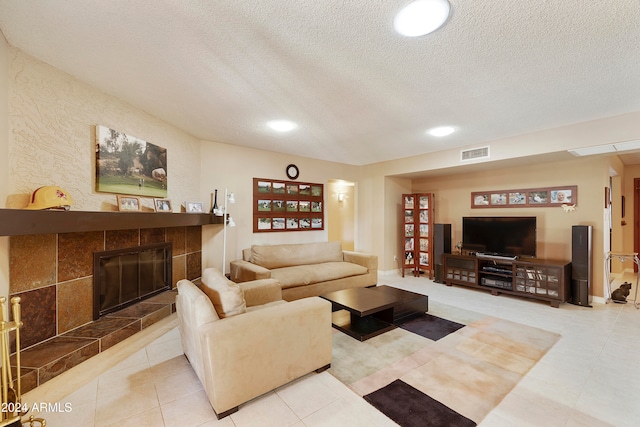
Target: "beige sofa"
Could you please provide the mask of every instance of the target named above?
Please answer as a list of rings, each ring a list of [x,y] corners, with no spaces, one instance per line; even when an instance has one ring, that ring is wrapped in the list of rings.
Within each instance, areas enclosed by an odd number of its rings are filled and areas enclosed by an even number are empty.
[[[218,419],[237,411],[239,405],[313,371],[320,372],[331,365],[332,351],[331,303],[317,297],[290,302],[282,301],[280,285],[273,279],[249,282],[239,285],[227,280],[218,270],[206,269],[202,278],[203,283],[200,288],[188,280],[180,280],[177,285],[178,293],[176,304],[183,350],[203,386]]]
[[[343,289],[377,285],[377,256],[342,250],[340,242],[324,242],[322,243],[266,245],[255,245],[243,251],[243,260],[232,261],[230,265],[232,281],[241,282],[271,278],[276,279],[282,286],[283,299],[291,301],[312,296],[317,296]]]

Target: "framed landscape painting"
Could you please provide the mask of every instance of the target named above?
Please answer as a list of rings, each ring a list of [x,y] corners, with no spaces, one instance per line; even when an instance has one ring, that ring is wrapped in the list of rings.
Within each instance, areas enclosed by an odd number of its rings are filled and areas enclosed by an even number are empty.
[[[133,136],[101,125],[96,125],[96,191],[101,192],[160,198],[166,198],[168,181],[167,176],[167,153],[166,149]]]

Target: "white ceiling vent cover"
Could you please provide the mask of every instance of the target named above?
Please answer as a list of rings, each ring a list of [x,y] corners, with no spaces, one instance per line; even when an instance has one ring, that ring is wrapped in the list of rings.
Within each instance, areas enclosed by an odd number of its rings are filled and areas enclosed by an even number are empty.
[[[489,146],[485,146],[487,147],[483,147],[466,150],[461,150],[461,161],[475,160],[477,159],[490,158]]]

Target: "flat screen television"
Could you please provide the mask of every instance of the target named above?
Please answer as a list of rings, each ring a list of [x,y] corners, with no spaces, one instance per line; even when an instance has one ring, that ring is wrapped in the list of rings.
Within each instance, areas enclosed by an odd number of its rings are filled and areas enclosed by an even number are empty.
[[[514,257],[536,257],[536,217],[463,217],[463,236],[462,241],[464,249],[475,252],[491,255]]]

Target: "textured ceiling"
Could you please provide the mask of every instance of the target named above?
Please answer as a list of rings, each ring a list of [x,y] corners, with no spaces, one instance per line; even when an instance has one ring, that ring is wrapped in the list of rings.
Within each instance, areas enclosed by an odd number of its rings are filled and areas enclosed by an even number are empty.
[[[392,29],[393,16],[408,0],[153,0],[0,0],[0,27],[8,42],[29,54],[177,126],[201,139],[360,165],[485,142],[495,139],[640,110],[640,1],[534,0],[451,0],[452,14],[442,29],[420,38],[403,38]],[[287,135],[275,135],[264,126],[267,120],[284,118],[296,121],[300,127]],[[428,127],[454,125],[459,131],[441,140],[424,134]]]

